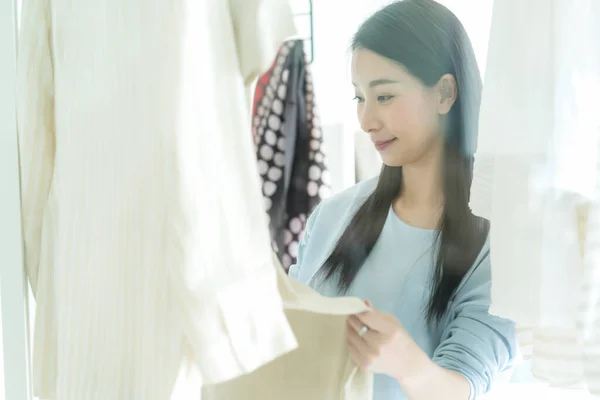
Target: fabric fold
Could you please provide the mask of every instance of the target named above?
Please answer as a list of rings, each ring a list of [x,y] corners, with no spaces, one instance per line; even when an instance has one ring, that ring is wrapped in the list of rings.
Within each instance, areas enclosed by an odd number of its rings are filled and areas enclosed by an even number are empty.
[[[367,311],[368,307],[358,298],[331,298],[322,296],[307,286],[287,276],[274,253],[274,261],[278,276],[278,285],[283,301],[285,312],[299,344],[298,348],[251,373],[221,384],[205,386],[202,391],[202,400],[235,400],[239,399],[252,400],[304,400],[308,399],[331,400],[371,400],[373,391],[373,378],[372,373],[358,368],[351,358],[346,348],[345,329],[347,316]]]

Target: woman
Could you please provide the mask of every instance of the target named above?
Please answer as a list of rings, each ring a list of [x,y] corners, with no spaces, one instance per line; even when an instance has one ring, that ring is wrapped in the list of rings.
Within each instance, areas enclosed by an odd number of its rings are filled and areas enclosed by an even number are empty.
[[[354,37],[352,48],[352,78],[355,89],[359,122],[381,155],[384,165],[378,180],[363,182],[321,203],[312,214],[299,248],[298,263],[290,268],[290,275],[327,296],[356,296],[366,300],[373,310],[348,318],[347,339],[349,352],[358,365],[375,373],[374,400],[408,399],[413,400],[469,400],[484,394],[499,374],[510,369],[517,353],[515,330],[511,322],[489,314],[491,276],[487,221],[472,215],[468,207],[482,84],[473,50],[463,26],[449,10],[432,0],[404,0],[385,7],[364,22]]]

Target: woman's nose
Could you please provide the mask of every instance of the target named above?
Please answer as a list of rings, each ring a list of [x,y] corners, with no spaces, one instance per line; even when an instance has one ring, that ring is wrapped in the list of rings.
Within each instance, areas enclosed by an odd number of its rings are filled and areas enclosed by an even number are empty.
[[[361,128],[364,132],[371,133],[376,132],[381,129],[382,125],[380,119],[375,110],[371,107],[364,105],[363,108],[359,112],[359,120]]]

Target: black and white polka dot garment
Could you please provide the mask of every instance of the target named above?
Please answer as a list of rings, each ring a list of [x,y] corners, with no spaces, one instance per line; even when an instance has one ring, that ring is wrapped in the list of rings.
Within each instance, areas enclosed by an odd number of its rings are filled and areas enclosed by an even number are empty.
[[[260,78],[256,88],[253,109],[253,129],[256,147],[258,167],[262,180],[262,188],[271,231],[273,246],[286,270],[297,260],[299,242],[305,229],[307,217],[320,201],[329,195],[330,189],[329,173],[327,169],[319,118],[315,105],[312,77],[304,52],[304,43],[300,40],[293,40],[283,44],[271,69]]]

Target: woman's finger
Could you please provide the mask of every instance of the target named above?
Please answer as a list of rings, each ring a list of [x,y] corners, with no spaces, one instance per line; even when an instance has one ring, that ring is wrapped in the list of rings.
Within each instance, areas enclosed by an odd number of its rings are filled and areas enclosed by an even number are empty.
[[[368,346],[354,331],[352,327],[347,326],[347,346],[350,353],[355,362],[360,366],[364,368],[368,368],[370,364],[370,350]]]
[[[347,348],[350,355],[355,364],[362,369],[366,369],[368,368],[366,359],[365,358],[357,348],[349,340],[347,343]]]
[[[359,333],[363,325],[358,324],[356,319],[348,318],[347,327],[347,334],[352,341],[363,350],[366,354],[373,355],[377,355],[379,350],[379,345],[384,341],[377,332],[369,330],[364,334],[360,337]]]
[[[366,324],[361,320],[360,315],[352,315],[348,317],[348,321],[356,331],[358,333],[366,326],[369,330],[362,336],[366,338],[365,340],[378,343],[384,341],[385,337],[381,332],[374,328],[370,325]]]
[[[355,316],[352,315],[347,318],[347,322],[354,331],[357,336],[368,342],[370,342],[376,339],[377,332],[373,331],[369,327],[365,325]],[[368,330],[360,336],[360,332],[364,330],[365,326]]]
[[[382,334],[389,334],[395,331],[396,327],[393,320],[390,320],[387,315],[377,310],[373,310],[354,315],[362,325],[366,325],[372,330],[376,331]]]
[[[350,315],[347,319],[348,322],[351,327],[358,333],[365,325],[361,323],[361,322],[356,316],[352,315]]]

